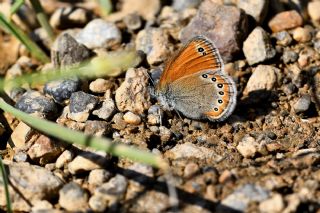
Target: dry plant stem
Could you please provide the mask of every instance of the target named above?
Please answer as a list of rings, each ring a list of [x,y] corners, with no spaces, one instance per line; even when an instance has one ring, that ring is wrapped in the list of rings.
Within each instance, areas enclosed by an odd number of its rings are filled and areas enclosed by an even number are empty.
[[[5,170],[5,169],[1,156],[0,157],[0,169],[2,176],[2,180],[5,191],[6,202],[7,208],[7,212],[11,213],[12,211],[11,202],[8,186],[8,179],[7,174]]]
[[[47,55],[43,52],[41,48],[36,45],[38,44],[35,43],[22,31],[13,23],[9,22],[5,16],[0,12],[0,25],[5,31],[10,33],[18,39],[30,52],[33,56],[42,62],[46,63],[50,61],[50,60]]]
[[[128,146],[123,144],[115,143],[110,139],[86,135],[82,132],[71,130],[67,128],[46,120],[35,117],[16,109],[10,105],[6,103],[3,99],[0,99],[0,108],[5,111],[12,114],[17,118],[34,128],[46,134],[67,142],[71,143],[75,143],[81,145],[90,147],[99,150],[105,151],[113,155],[121,157],[125,157],[129,159],[143,163],[168,171],[168,165],[160,156]]]
[[[55,36],[53,30],[48,21],[47,15],[45,13],[42,7],[40,2],[37,0],[30,0],[30,4],[31,3],[33,8],[36,13],[37,18],[41,26],[42,27],[44,28],[51,40],[52,41],[54,40]]]

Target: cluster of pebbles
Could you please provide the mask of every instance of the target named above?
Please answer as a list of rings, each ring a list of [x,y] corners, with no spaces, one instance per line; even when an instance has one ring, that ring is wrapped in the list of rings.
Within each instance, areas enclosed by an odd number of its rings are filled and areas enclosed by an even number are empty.
[[[15,18],[21,28],[32,29],[32,37],[51,53],[51,64],[38,64],[16,40],[1,32],[0,37],[0,48],[6,48],[10,58],[0,52],[0,72],[8,79],[37,69],[44,73],[51,67],[66,68],[98,55],[106,54],[134,46],[136,50],[144,55],[136,66],[117,73],[112,77],[108,77],[88,80],[72,78],[51,82],[32,88],[26,86],[5,92],[17,109],[55,122],[66,127],[92,135],[109,137],[126,144],[161,155],[170,162],[172,173],[170,183],[177,190],[179,206],[171,206],[167,185],[166,174],[149,166],[118,158],[83,147],[67,144],[42,134],[4,112],[5,121],[1,127],[1,139],[8,142],[1,152],[7,166],[11,184],[10,191],[13,209],[17,211],[74,212],[164,212],[178,209],[182,212],[320,212],[320,172],[319,168],[320,156],[320,1],[236,0],[175,0],[171,1],[151,0],[121,0],[114,5],[114,11],[104,18],[98,16],[99,7],[93,0],[74,4],[66,1],[43,1],[42,4],[50,19],[50,24],[60,33],[53,46],[43,30],[35,24],[32,11],[25,7],[19,12],[31,18],[23,19]],[[214,41],[224,59],[226,72],[236,81],[238,92],[238,102],[235,112],[224,123],[212,123],[181,118],[174,112],[164,111],[150,93],[149,76],[157,78],[167,59],[185,42],[197,35],[204,35]],[[5,209],[4,187],[0,185],[0,206]],[[0,5],[0,11],[7,12],[8,4],[5,0]]]

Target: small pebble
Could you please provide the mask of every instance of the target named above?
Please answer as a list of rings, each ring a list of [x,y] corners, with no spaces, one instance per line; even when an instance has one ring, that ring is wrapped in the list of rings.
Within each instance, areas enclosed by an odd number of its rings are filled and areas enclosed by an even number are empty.
[[[198,164],[194,163],[189,163],[185,166],[184,171],[184,177],[186,178],[190,178],[194,175],[199,171],[199,167]]]
[[[150,65],[153,65],[158,64],[166,60],[172,52],[171,49],[171,45],[169,42],[169,38],[167,32],[160,28],[147,28],[147,29],[139,31],[137,35],[135,43],[136,45],[136,49],[139,50],[143,51],[147,56],[147,60]]]
[[[268,24],[272,31],[275,32],[279,32],[284,30],[293,29],[293,28],[301,26],[303,24],[303,20],[300,14],[295,10],[290,10],[292,11],[287,11],[281,12],[277,14],[270,20]]]
[[[281,195],[279,194],[274,194],[269,198],[263,201],[259,204],[259,208],[260,212],[265,213],[270,213],[279,212],[279,213],[283,211],[283,209],[285,206],[284,201]]]
[[[298,42],[307,42],[311,40],[312,39],[312,35],[310,30],[309,28],[305,28],[299,27],[295,29],[294,28],[293,34],[293,38]]]
[[[111,89],[112,85],[110,81],[100,78],[99,78],[95,80],[90,83],[89,88],[92,92],[97,93],[105,93],[107,90]]]
[[[77,174],[96,169],[100,169],[109,164],[109,158],[105,153],[99,152],[93,153],[95,152],[83,152],[74,158],[68,165],[68,169],[71,174]]]
[[[115,113],[116,109],[115,103],[113,99],[111,98],[107,98],[101,103],[103,104],[91,113],[94,115],[95,115],[101,119],[106,120],[110,119],[113,114]]]
[[[246,13],[247,14],[254,18],[257,23],[262,23],[264,20],[267,14],[268,8],[268,0],[238,0],[237,2],[237,6],[245,11]]]
[[[76,212],[81,211],[79,212],[84,212],[88,210],[88,195],[77,183],[71,182],[66,184],[65,184],[59,192],[59,205],[67,211]]]
[[[89,116],[89,113],[92,111],[99,101],[97,97],[86,93],[81,91],[80,91],[72,93],[70,99],[70,113],[69,117],[74,120],[79,122],[83,122],[87,120]]]
[[[218,206],[218,211],[226,211],[230,208],[236,211],[244,212],[248,206],[250,202],[260,202],[267,199],[269,196],[269,191],[258,185],[252,184],[246,184],[244,185],[239,187],[230,194],[225,198],[222,201],[220,206]]]
[[[280,31],[282,32],[278,32],[274,34],[274,35],[277,40],[277,44],[284,46],[287,46],[291,44],[292,40],[292,38],[290,34],[286,31]]]
[[[97,169],[93,170],[89,173],[88,182],[90,185],[97,186],[101,185],[106,182],[111,178],[111,173],[108,171],[104,169]]]
[[[269,35],[260,27],[256,27],[250,34],[244,42],[243,45],[243,51],[246,58],[250,66],[251,65],[265,61],[272,58],[276,55],[276,52],[272,45],[270,41]]]
[[[294,104],[293,107],[296,113],[299,113],[307,111],[309,109],[311,102],[311,98],[308,94],[304,94],[306,95],[302,95]]]
[[[292,63],[296,62],[298,60],[299,56],[295,51],[289,50],[285,50],[283,53],[282,60],[283,58],[283,61],[285,64]]]
[[[71,162],[74,156],[73,152],[69,151],[70,150],[66,150],[57,158],[56,162],[55,167],[59,169],[63,167],[64,166],[65,166],[70,162]]]
[[[172,6],[175,10],[180,11],[182,11],[189,8],[193,8],[198,7],[201,2],[201,0],[173,0],[173,2]]]
[[[58,112],[57,106],[53,100],[43,95],[37,91],[29,90],[31,91],[28,91],[24,94],[21,97],[15,105],[16,108],[24,112],[29,113],[40,113],[40,115],[43,115],[48,118],[52,118],[57,116],[57,112]]]
[[[257,141],[253,137],[249,136],[245,136],[239,143],[237,146],[237,149],[243,157],[248,158],[254,157],[258,151],[258,147],[259,145]]]
[[[83,44],[87,47],[91,49],[98,48],[109,48],[113,46],[121,44],[122,36],[120,31],[114,23],[108,22],[102,19],[94,19],[85,26],[82,30],[77,36],[76,38],[78,42]]]
[[[142,21],[141,17],[137,14],[135,13],[133,13],[128,15],[123,19],[125,20],[123,20],[126,26],[129,30],[134,30],[132,31],[140,29],[142,26]]]
[[[251,92],[262,90],[269,91],[273,89],[277,82],[277,74],[275,74],[280,72],[278,68],[268,65],[258,65],[249,79],[245,89],[244,94],[248,94]]]
[[[141,118],[137,115],[129,111],[130,112],[125,113],[123,117],[124,121],[129,124],[136,125],[140,124],[141,122]]]

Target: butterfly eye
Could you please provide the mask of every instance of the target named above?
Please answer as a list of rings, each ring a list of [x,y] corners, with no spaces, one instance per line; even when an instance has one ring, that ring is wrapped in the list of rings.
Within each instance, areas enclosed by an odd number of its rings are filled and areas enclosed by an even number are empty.
[[[222,104],[223,102],[220,98],[218,101],[219,104]]]
[[[213,77],[211,80],[214,82],[216,82],[217,79]]]
[[[202,76],[203,78],[207,78],[209,76],[207,74],[203,74]]]
[[[214,108],[215,111],[218,111],[218,108]]]
[[[218,88],[222,88],[223,86],[224,85],[220,83],[216,86],[218,86]]]
[[[198,50],[198,52],[203,52],[205,50],[201,47],[199,47]]]
[[[220,95],[224,95],[224,92],[222,91],[219,92]]]

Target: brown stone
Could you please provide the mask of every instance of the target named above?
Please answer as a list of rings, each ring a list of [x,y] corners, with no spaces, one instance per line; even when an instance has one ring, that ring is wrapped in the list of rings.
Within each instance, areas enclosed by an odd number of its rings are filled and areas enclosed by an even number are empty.
[[[303,24],[303,20],[301,16],[297,11],[293,10],[289,11],[286,11],[279,13],[270,20],[268,24],[270,28],[273,32],[277,32],[290,29],[301,26]]]
[[[206,0],[201,4],[199,9],[195,17],[191,21],[181,32],[180,37],[182,42],[186,42],[193,37],[199,35],[203,35],[207,37],[213,41],[219,50],[222,57],[225,62],[229,62],[233,56],[241,51],[242,42],[247,34],[247,17],[243,10],[241,10],[235,7],[221,5],[208,0]]]

